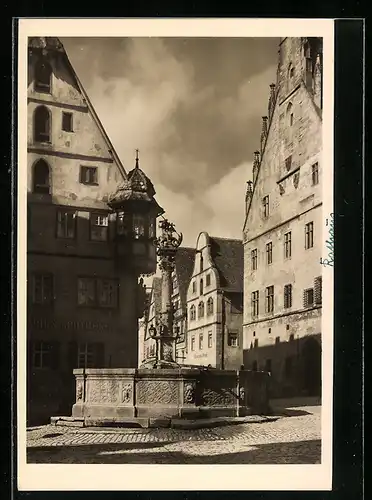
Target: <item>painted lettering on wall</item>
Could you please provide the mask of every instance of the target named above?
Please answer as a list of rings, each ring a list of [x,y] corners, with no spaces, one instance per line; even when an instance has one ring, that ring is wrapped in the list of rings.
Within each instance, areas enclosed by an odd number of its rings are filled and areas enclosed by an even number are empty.
[[[329,266],[333,267],[334,263],[334,215],[335,214],[331,213],[328,218],[326,218],[325,224],[328,229],[328,237],[325,243],[327,248],[328,254],[327,258],[320,258],[320,261],[321,265],[325,266]]]

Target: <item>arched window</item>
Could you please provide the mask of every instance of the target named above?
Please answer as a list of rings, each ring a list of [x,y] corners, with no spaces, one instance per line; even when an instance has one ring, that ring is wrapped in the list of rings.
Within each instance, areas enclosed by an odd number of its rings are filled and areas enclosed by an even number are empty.
[[[209,315],[213,314],[213,301],[212,297],[210,297],[207,302],[207,315]]]
[[[46,106],[40,106],[35,109],[34,116],[34,138],[35,142],[50,142],[51,118],[50,112]]]
[[[198,317],[200,318],[204,317],[204,302],[201,301],[198,306]]]
[[[290,128],[293,124],[294,118],[293,107],[292,103],[289,103],[287,107],[286,114],[287,120],[287,124]]]
[[[35,69],[35,91],[39,92],[43,92],[50,93],[51,91],[51,83],[52,71],[51,67],[47,61],[41,60],[36,64]]]
[[[192,305],[190,308],[190,320],[195,320],[196,318],[196,310],[195,305]]]
[[[203,279],[200,279],[200,295],[203,295],[204,291],[203,290]]]
[[[203,260],[203,256],[204,255],[200,254],[200,272],[204,271],[203,270],[204,264]]]
[[[36,162],[34,166],[33,179],[33,192],[38,193],[50,194],[50,172],[49,167],[46,161],[41,159]]]

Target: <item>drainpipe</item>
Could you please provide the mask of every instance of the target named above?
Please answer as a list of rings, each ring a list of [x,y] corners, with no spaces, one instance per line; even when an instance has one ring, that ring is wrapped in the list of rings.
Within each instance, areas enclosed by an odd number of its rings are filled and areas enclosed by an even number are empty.
[[[225,361],[224,357],[225,353],[225,327],[226,319],[224,299],[224,294],[222,290],[221,294],[222,312],[221,322],[222,324],[222,328],[221,349],[221,369],[224,370],[225,366]]]

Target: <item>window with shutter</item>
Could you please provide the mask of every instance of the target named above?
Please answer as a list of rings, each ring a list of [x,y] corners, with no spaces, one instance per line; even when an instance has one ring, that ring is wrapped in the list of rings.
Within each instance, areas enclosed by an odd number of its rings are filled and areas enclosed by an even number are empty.
[[[322,304],[322,276],[315,278],[314,283],[314,294],[315,304],[319,305]]]
[[[305,289],[303,295],[303,302],[304,308],[310,307],[314,305],[314,289],[312,288],[308,288],[310,289]]]

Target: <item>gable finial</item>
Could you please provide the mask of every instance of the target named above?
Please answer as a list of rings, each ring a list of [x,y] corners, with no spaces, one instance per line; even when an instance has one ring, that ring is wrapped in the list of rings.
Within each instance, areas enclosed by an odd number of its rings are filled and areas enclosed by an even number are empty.
[[[136,168],[139,168],[139,149],[134,150],[136,151],[136,159],[135,157],[136,162],[135,164]]]

